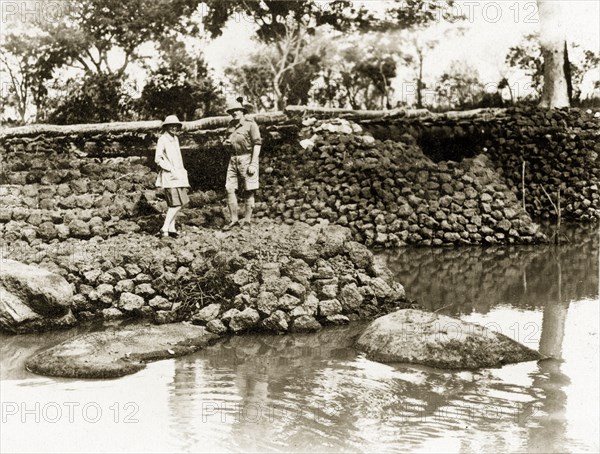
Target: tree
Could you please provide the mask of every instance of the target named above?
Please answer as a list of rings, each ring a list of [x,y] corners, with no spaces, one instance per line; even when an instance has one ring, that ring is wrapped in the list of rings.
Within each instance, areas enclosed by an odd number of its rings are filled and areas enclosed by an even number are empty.
[[[217,115],[225,102],[212,78],[209,74],[207,65],[202,55],[194,56],[189,54],[183,42],[173,39],[165,39],[160,46],[162,58],[158,68],[150,73],[146,84],[143,89],[139,103],[143,114],[152,118],[161,118],[171,114],[176,114],[184,121],[191,120],[196,117]]]
[[[453,35],[459,35],[464,33],[465,29],[462,27],[453,27],[448,24],[439,24],[435,27],[431,27],[426,24],[409,30],[399,35],[402,45],[398,47],[401,51],[399,55],[403,63],[411,69],[414,75],[414,80],[416,99],[416,108],[423,108],[423,90],[427,87],[424,78],[424,66],[427,56],[432,50],[436,48],[440,41],[447,40]],[[454,22],[462,19],[462,16],[445,17],[449,21]]]
[[[25,123],[27,118],[34,106],[36,121],[44,116],[47,93],[47,83],[52,79],[55,68],[64,64],[69,55],[52,47],[50,38],[46,35],[39,33],[30,36],[22,34],[10,33],[5,35],[0,47],[0,71],[8,75],[2,80],[8,80],[8,89],[2,88],[4,102],[8,105],[14,107],[20,118],[21,123]]]
[[[507,65],[511,68],[516,68],[525,72],[525,74],[531,78],[531,86],[537,96],[541,96],[544,84],[544,63],[539,35],[536,33],[524,36],[521,40],[518,45],[511,47],[508,52],[505,60]],[[582,101],[582,91],[584,80],[589,73],[599,69],[600,63],[600,56],[589,50],[582,49],[580,45],[572,42],[564,52],[569,55],[569,62],[568,71],[572,84],[572,99]],[[510,84],[507,79],[506,86],[510,88]],[[508,75],[504,77],[508,79]]]
[[[321,60],[322,67],[313,83],[312,94],[313,99],[321,105],[370,109],[391,108],[391,102],[392,80],[396,77],[397,65],[395,57],[399,53],[398,42],[383,32],[354,34],[348,37],[342,42],[331,40]]]
[[[561,2],[556,0],[537,0],[540,22],[540,42],[544,64],[544,83],[540,103],[540,107],[553,108],[567,107],[570,105],[567,72],[569,65],[566,49],[566,41],[561,22]]]
[[[328,67],[320,70],[317,78],[312,89],[312,95],[313,101],[319,105],[329,107],[344,107],[347,103],[347,95],[342,84],[343,82],[340,73],[332,67]]]
[[[590,73],[595,72],[596,75],[600,75],[600,55],[590,50],[584,50],[583,55],[579,64],[571,62],[571,76],[573,83],[573,98],[582,101],[583,95],[582,91],[585,78]],[[594,83],[594,88],[600,88],[600,79],[596,79]],[[575,45],[575,50],[579,50],[580,46]]]
[[[65,90],[67,94],[64,98],[60,98],[49,118],[52,123],[61,124],[88,123],[108,122],[125,119],[129,108],[130,97],[123,89],[122,81],[117,74],[97,74],[89,73],[82,79],[76,78],[68,80]]]
[[[445,100],[446,108],[468,108],[476,106],[483,98],[484,93],[483,86],[480,81],[478,72],[475,68],[461,61],[453,61],[447,71],[442,74],[436,87],[436,92],[441,99]]]
[[[200,31],[190,18],[198,6],[200,0],[72,0],[58,22],[44,24],[44,29],[53,40],[52,44],[55,49],[60,49],[70,57],[68,63],[88,73],[116,74],[122,76],[131,62],[142,58],[139,52],[140,45],[152,41],[160,41],[167,35],[172,35],[177,33],[194,34]],[[122,58],[118,65],[112,67],[108,58],[110,52],[121,52]]]
[[[543,62],[542,53],[539,41],[539,36],[536,32],[523,37],[517,46],[510,47],[505,59],[506,64],[512,68],[519,68],[524,71],[526,75],[530,77],[531,81],[531,87],[535,93],[540,94],[543,86]]]
[[[81,73],[66,84],[68,88],[67,97],[55,103],[64,112],[57,112],[54,118],[81,118],[72,107],[78,105],[83,107],[82,112],[90,112],[88,103],[102,99],[80,91],[84,87],[95,87],[105,94],[120,97],[123,90],[115,85],[117,81],[124,82],[126,70],[132,61],[140,61],[144,58],[139,52],[143,44],[181,33],[192,36],[200,30],[191,17],[201,0],[133,0],[125,2],[114,0],[73,0],[51,21],[39,22],[37,27],[7,35],[3,40],[0,52],[0,68],[10,81],[9,90],[3,90],[5,101],[14,106],[24,123],[32,106],[36,106],[36,120],[44,119],[48,106],[48,85],[59,68],[70,67],[80,69]],[[98,112],[92,115],[91,122],[100,118],[112,118],[114,113],[109,114],[104,107],[98,106]],[[109,77],[95,77],[115,75],[117,79]]]
[[[414,55],[407,54],[403,55],[403,62],[412,67],[415,73],[416,97],[417,95],[416,104],[417,108],[423,108],[423,102],[422,98],[423,90],[426,86],[423,80],[423,67],[426,53],[437,45],[438,41],[436,40],[424,41],[420,41],[416,38],[413,38],[412,43],[414,50]]]
[[[320,52],[306,52],[308,46],[317,40],[313,39],[317,30],[327,29],[346,34],[353,31],[404,29],[429,23],[441,17],[448,17],[446,6],[453,4],[453,0],[445,0],[441,2],[424,2],[420,0],[397,0],[380,18],[364,6],[356,7],[354,2],[342,0],[335,0],[328,2],[293,0],[284,1],[266,0],[235,2],[224,2],[217,0],[207,0],[209,10],[204,22],[205,28],[213,37],[219,36],[228,20],[235,15],[243,15],[253,20],[257,28],[256,35],[259,41],[273,50],[269,52],[262,52],[264,65],[269,69],[275,101],[275,108],[280,109],[286,104],[288,95],[285,91],[286,84],[283,80],[296,68]],[[386,63],[381,63],[380,73]],[[333,34],[328,39],[335,39]]]
[[[241,14],[252,19],[257,27],[256,35],[259,41],[265,45],[259,54],[261,66],[269,70],[272,94],[274,98],[274,108],[282,109],[287,102],[289,85],[285,81],[296,68],[306,63],[308,59],[314,57],[315,52],[306,52],[312,38],[319,28],[327,26],[334,30],[345,31],[364,26],[369,21],[369,15],[364,8],[355,8],[352,2],[337,0],[327,3],[322,3],[312,0],[307,1],[293,0],[284,1],[266,0],[243,2],[224,2],[216,0],[210,0],[206,2],[209,8],[204,22],[206,30],[214,37],[219,36],[230,17],[236,14]]]
[[[421,0],[395,0],[394,5],[387,9],[384,20],[376,24],[380,30],[401,30],[423,28],[434,22],[439,22],[444,21],[453,23],[466,18],[461,14],[455,14],[453,7],[456,0],[443,0],[434,2],[430,2]]]
[[[506,88],[509,92],[510,100],[511,105],[514,105],[514,94],[509,82],[506,76],[503,76],[498,83],[497,88],[500,93]]]
[[[269,54],[273,54],[272,49],[265,46],[262,50],[251,54],[247,64],[233,64],[225,69],[225,74],[228,78],[237,95],[242,95],[260,110],[270,110],[276,108],[278,93],[285,93],[286,101],[290,104],[307,104],[309,100],[309,92],[321,69],[321,56],[312,54],[285,73],[283,77],[279,79],[279,85],[276,91],[272,77],[271,66],[265,62],[265,58],[270,58]]]
[[[356,77],[352,77],[350,72],[343,73],[345,81],[358,79],[360,81],[357,85],[362,88],[362,98],[364,108],[369,109],[377,109],[375,108],[387,109],[391,108],[390,97],[391,80],[396,76],[396,62],[390,55],[382,56],[373,56],[373,54],[368,55],[356,64],[353,71]],[[357,97],[353,96],[355,103]]]
[[[225,69],[225,74],[238,94],[244,97],[260,110],[269,110],[275,108],[274,95],[272,91],[272,84],[270,81],[271,73],[269,68],[259,60],[256,54],[251,54],[249,63],[243,64],[234,63]]]

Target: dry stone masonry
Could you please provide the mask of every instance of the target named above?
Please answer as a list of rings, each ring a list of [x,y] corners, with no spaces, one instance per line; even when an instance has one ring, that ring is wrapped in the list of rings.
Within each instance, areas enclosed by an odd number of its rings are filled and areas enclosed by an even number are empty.
[[[313,225],[324,220],[350,227],[356,240],[369,246],[392,247],[408,244],[428,246],[471,244],[535,243],[545,240],[534,221],[556,217],[556,196],[561,189],[561,213],[563,220],[597,222],[600,216],[599,174],[600,120],[596,114],[575,109],[549,111],[516,109],[437,115],[427,113],[411,117],[400,112],[376,115],[345,113],[354,121],[316,118],[324,113],[300,111],[305,117],[297,117],[298,110],[257,117],[266,140],[261,162],[262,173],[257,215],[290,223],[299,219]],[[0,132],[2,209],[0,229],[7,240],[47,241],[100,236],[104,238],[145,228],[139,215],[155,214],[165,208],[153,185],[156,170],[151,160],[157,122],[150,124],[119,124],[106,131],[101,127],[35,127],[27,132],[17,128]],[[189,221],[199,226],[219,227],[224,221],[222,194],[227,157],[218,143],[226,118],[205,119],[201,130],[185,129],[181,137],[185,160],[195,190],[191,202],[200,212]]]
[[[550,200],[561,190],[562,219],[596,223],[600,216],[598,188],[600,119],[593,113],[577,110],[505,110],[435,115],[427,112],[330,112],[297,108],[256,117],[266,141],[261,156],[261,189],[257,197],[256,222],[251,228],[224,233],[219,228],[226,223],[223,187],[227,157],[219,142],[228,118],[205,119],[185,124],[180,139],[194,192],[182,218],[184,236],[167,241],[154,238],[167,204],[154,186],[156,171],[152,157],[159,122],[59,127],[44,125],[0,131],[0,244],[2,260],[11,259],[61,275],[72,291],[67,324],[94,318],[148,317],[161,324],[184,319],[218,334],[263,330],[274,332],[310,331],[360,318],[369,318],[411,305],[387,268],[376,263],[367,247],[440,246],[475,244],[529,244],[548,241],[535,221],[556,216]],[[19,331],[53,327],[25,309],[15,312],[8,308],[0,316]],[[525,165],[525,210],[523,206],[523,161]]]
[[[279,333],[290,331],[299,332],[319,330],[323,325],[336,325],[362,318],[369,318],[410,305],[405,296],[404,289],[393,277],[387,268],[376,262],[373,255],[364,245],[352,241],[350,230],[342,226],[297,224],[278,226],[264,220],[251,228],[232,232],[217,232],[207,229],[197,229],[176,240],[163,240],[138,232],[117,235],[106,239],[95,237],[90,240],[70,238],[61,243],[21,242],[18,248],[8,248],[4,251],[7,255],[56,273],[74,295],[69,301],[70,308],[79,321],[97,318],[108,320],[135,317],[149,318],[160,324],[184,320],[203,326],[215,334],[238,333],[256,329]],[[37,331],[45,326],[36,326]]]
[[[394,247],[410,244],[429,246],[461,244],[532,243],[546,240],[544,236],[521,206],[515,195],[499,175],[490,159],[484,154],[458,162],[452,161],[435,162],[426,156],[410,136],[403,137],[403,141],[377,141],[359,125],[343,120],[305,121],[303,147],[285,144],[265,163],[269,178],[259,208],[259,214],[287,222],[298,220],[314,223],[322,219],[348,227],[353,231],[355,239],[369,246]]]

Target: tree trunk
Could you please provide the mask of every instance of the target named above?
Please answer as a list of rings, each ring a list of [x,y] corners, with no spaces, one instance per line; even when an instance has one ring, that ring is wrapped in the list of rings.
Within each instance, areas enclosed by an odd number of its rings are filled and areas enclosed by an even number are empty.
[[[537,0],[540,20],[540,41],[544,65],[544,84],[540,103],[540,107],[551,108],[569,107],[569,100],[567,78],[565,72],[565,37],[561,22],[561,1],[555,0]]]
[[[420,109],[423,108],[422,98],[423,80],[423,62],[424,58],[422,52],[418,52],[419,62],[419,67],[417,85],[417,105],[416,107]]]
[[[568,94],[569,104],[572,104],[573,100],[573,91],[572,78],[571,67],[569,59],[568,48],[567,43],[568,42],[564,41],[564,68],[567,85],[567,90]]]

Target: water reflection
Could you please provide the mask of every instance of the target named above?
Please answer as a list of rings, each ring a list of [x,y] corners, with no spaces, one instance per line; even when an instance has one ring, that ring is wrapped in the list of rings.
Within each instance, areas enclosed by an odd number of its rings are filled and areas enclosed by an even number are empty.
[[[71,387],[59,380],[39,378],[37,395],[49,396],[57,401],[72,401],[75,389],[85,386],[103,408],[108,408],[118,398],[116,391],[135,393],[134,386],[155,390],[139,404],[152,416],[156,432],[147,432],[148,438],[155,441],[150,452],[287,452],[291,451],[444,452],[556,452],[593,450],[593,433],[588,438],[573,440],[569,437],[564,413],[568,400],[566,376],[560,373],[560,361],[530,362],[498,369],[472,372],[451,372],[427,368],[372,363],[349,347],[363,327],[351,326],[303,336],[252,336],[231,338],[202,352],[170,361],[169,367],[159,367],[166,362],[151,365],[144,373],[109,382],[97,381],[75,382]],[[28,381],[15,380],[3,384],[4,397],[17,398],[9,384],[17,381],[21,399],[34,383],[31,375]],[[123,451],[123,440],[109,437],[103,440],[107,451]],[[68,452],[61,443],[67,444],[73,437],[52,439],[53,452]],[[40,431],[40,425],[20,425],[19,430],[23,435]],[[81,452],[92,452],[94,447],[80,443]],[[132,436],[139,436],[142,427],[131,426]],[[71,424],[67,430],[92,429]],[[162,407],[163,388],[166,392],[166,406]],[[568,336],[574,331],[571,326],[564,331]],[[56,424],[51,424],[51,431],[59,430]]]
[[[234,337],[191,357],[177,359],[174,382],[184,384],[181,389],[172,389],[169,406],[176,427],[185,426],[193,438],[191,445],[197,447],[204,433],[215,434],[227,429],[228,438],[222,437],[223,446],[236,451],[297,451],[324,450],[335,452],[363,450],[388,452],[430,450],[432,440],[447,440],[447,436],[466,437],[455,450],[466,452],[515,451],[526,445],[531,452],[560,449],[565,439],[564,409],[566,396],[561,387],[568,382],[560,372],[560,363],[554,359],[540,363],[527,363],[510,379],[500,379],[490,370],[471,372],[450,372],[422,367],[377,364],[367,360],[350,347],[363,328],[359,325],[324,331],[315,335]],[[202,372],[202,382],[185,378],[190,361]],[[484,443],[471,435],[475,432],[486,434]],[[181,401],[182,394],[194,400],[191,411],[190,400]],[[548,335],[552,345],[560,345],[557,340]]]
[[[598,452],[598,426],[592,415],[598,412],[598,234],[587,234],[562,247],[441,250],[407,250],[386,257],[412,296],[427,306],[485,325],[494,322],[502,332],[540,351],[551,359],[476,371],[451,371],[404,365],[388,365],[371,362],[351,348],[363,325],[357,324],[305,335],[231,337],[197,354],[150,365],[144,372],[112,381],[71,382],[33,376],[22,369],[25,358],[42,347],[37,336],[2,336],[2,399],[29,402],[51,398],[59,402],[73,402],[82,389],[107,409],[116,401],[127,402],[119,393],[138,395],[140,417],[150,414],[152,426],[109,426],[109,430],[119,429],[120,436],[102,438],[102,450],[124,452],[124,446],[140,446],[145,441],[149,452],[347,452]],[[61,429],[71,436],[45,438],[48,450],[94,452],[97,445],[86,443],[86,435],[97,428],[75,423]],[[18,429],[19,440],[38,435],[44,424],[21,424],[13,417],[1,432]],[[45,335],[46,346],[76,335],[77,331]],[[4,449],[17,452],[15,441],[2,435]],[[44,433],[55,433],[61,425],[48,423]],[[148,440],[134,440],[145,435]]]
[[[416,299],[430,308],[454,314],[477,314],[481,321],[494,320],[498,306],[508,306],[510,318],[527,328],[533,314],[541,314],[541,329],[525,333],[549,360],[508,366],[499,371],[449,372],[421,367],[375,364],[350,348],[362,326],[356,325],[307,336],[249,336],[232,338],[195,356],[196,367],[202,369],[203,383],[187,382],[193,387],[187,393],[197,398],[195,415],[174,414],[178,425],[203,420],[212,433],[227,427],[230,441],[222,440],[231,449],[268,451],[350,450],[411,451],[443,451],[480,452],[513,451],[543,452],[571,450],[574,442],[569,438],[566,415],[569,378],[563,371],[563,347],[570,302],[597,297],[598,279],[598,236],[588,234],[581,237],[571,235],[572,242],[560,247],[439,250],[410,249],[388,257],[388,262]],[[448,446],[449,434],[458,443],[452,447]],[[213,392],[217,384],[228,391]],[[593,447],[589,440],[577,446]],[[177,396],[173,395],[173,409],[177,408]]]
[[[598,257],[599,237],[594,227],[570,229],[566,234],[568,242],[558,246],[553,245],[501,247],[468,247],[453,249],[438,248],[434,249],[408,248],[380,254],[406,289],[408,296],[417,300],[426,308],[453,315],[466,314],[473,312],[486,313],[495,305],[506,303],[526,310],[544,306],[550,301],[566,302],[598,297]]]
[[[547,452],[548,441],[552,439],[552,445],[557,452],[566,452],[566,411],[567,395],[563,388],[570,383],[569,378],[561,371],[563,343],[570,300],[563,297],[562,285],[563,281],[561,260],[555,261],[557,289],[555,300],[549,299],[544,306],[541,332],[539,346],[539,353],[550,358],[539,363],[539,370],[533,377],[533,388],[540,393],[539,405],[533,407],[535,411],[543,412],[539,426],[530,429],[528,439],[528,451],[533,452]]]

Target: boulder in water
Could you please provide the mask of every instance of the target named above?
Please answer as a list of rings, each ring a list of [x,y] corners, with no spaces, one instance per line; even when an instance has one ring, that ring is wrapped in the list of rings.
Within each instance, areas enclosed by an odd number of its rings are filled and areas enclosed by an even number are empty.
[[[369,325],[358,339],[355,346],[358,350],[365,352],[370,359],[387,363],[405,363],[418,364],[447,369],[473,369],[491,367],[500,367],[504,364],[543,359],[539,353],[503,335],[476,324],[465,322],[448,316],[411,309],[403,309],[378,318]]]
[[[146,362],[180,356],[200,350],[220,336],[209,332],[206,328],[183,323],[156,326],[148,325],[137,325],[80,335],[42,352],[29,359],[26,364],[27,369],[38,374],[61,377],[80,378],[112,378],[134,373],[144,368]]]
[[[61,276],[44,269],[12,260],[4,259],[0,267],[0,329],[14,333],[24,333],[44,330],[54,328],[71,326],[77,322],[71,311],[73,292],[69,283]]]

